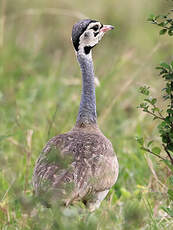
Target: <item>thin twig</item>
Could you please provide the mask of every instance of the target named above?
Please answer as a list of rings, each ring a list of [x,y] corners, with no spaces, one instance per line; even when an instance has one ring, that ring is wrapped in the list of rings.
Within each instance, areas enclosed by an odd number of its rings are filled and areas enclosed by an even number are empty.
[[[170,159],[172,166],[173,164],[173,159],[166,146],[163,144],[164,149]]]
[[[149,167],[155,179],[163,188],[167,190],[167,187],[159,180],[157,175],[154,169],[152,161],[151,161],[150,157],[145,154],[146,159]]]
[[[159,158],[165,161],[166,159],[157,154],[153,152],[149,149],[148,148],[144,148],[144,150]]]
[[[158,113],[162,119],[165,119],[163,115],[161,113],[159,109]],[[155,109],[158,108],[154,105],[153,105]]]
[[[163,117],[159,116],[148,110],[143,112],[146,112],[159,119],[164,120],[165,120]]]

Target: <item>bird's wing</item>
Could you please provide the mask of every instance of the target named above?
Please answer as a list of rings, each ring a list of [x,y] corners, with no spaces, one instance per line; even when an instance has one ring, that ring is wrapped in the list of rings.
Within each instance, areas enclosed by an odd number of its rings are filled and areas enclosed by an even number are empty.
[[[69,148],[65,146],[64,135],[60,135],[55,137],[48,141],[47,145],[45,146],[36,163],[36,164],[33,177],[33,183],[36,194],[42,193],[45,191],[47,192],[50,188],[54,188],[58,187],[61,182],[65,180],[70,183],[70,179],[71,171],[73,170],[72,166],[73,158],[73,153],[69,152]]]
[[[49,141],[43,150],[36,164],[33,178],[33,182],[36,193],[38,194],[42,191],[48,193],[49,190],[56,189],[55,195],[57,194],[57,190],[63,191],[64,195],[68,193],[68,197],[77,197],[75,196],[84,197],[88,193],[95,191],[101,191],[106,190],[113,186],[116,180],[118,173],[118,163],[111,144],[105,137],[97,134],[81,133],[74,132],[56,136]]]

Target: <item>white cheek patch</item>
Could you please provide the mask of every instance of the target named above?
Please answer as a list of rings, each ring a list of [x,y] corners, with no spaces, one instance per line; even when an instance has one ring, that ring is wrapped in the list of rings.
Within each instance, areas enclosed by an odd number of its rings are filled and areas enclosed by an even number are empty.
[[[92,24],[91,22],[83,34],[80,36],[79,45],[78,50],[79,48],[80,53],[85,53],[84,48],[87,47],[91,47],[91,48],[95,46],[100,41],[104,34],[104,33],[98,31],[98,35],[96,36],[94,36],[94,29],[93,31],[92,27],[99,24],[101,27],[101,24],[97,22],[93,22]]]
[[[93,47],[94,46],[99,42],[99,40],[98,36],[96,37],[95,38],[94,34],[92,30],[90,31],[86,31],[80,38],[79,45],[79,49],[84,47],[87,46]],[[84,34],[87,33],[87,36]]]

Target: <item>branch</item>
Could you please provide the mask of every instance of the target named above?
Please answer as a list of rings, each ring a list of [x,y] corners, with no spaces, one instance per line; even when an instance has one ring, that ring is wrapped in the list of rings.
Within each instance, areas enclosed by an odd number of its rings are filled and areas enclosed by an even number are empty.
[[[143,150],[144,150],[150,153],[155,156],[156,156],[162,160],[164,160],[165,162],[166,159],[157,154],[153,152],[149,149],[144,147]]]
[[[161,116],[159,116],[148,110],[147,111],[143,111],[149,113],[150,114],[158,119],[165,120],[163,116],[162,118],[162,115],[161,114],[158,115],[161,115]]]
[[[157,111],[160,116],[160,120],[162,117],[162,120],[165,119],[161,113],[160,111],[161,110]],[[154,105],[153,104],[154,108],[158,108]]]
[[[163,144],[164,149],[170,159],[172,166],[173,164],[173,159],[166,146]]]

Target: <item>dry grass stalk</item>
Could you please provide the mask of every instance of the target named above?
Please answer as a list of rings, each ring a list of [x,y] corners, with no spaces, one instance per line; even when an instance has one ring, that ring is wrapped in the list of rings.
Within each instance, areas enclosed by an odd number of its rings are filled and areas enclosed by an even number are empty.
[[[0,21],[0,48],[2,48],[4,43],[4,35],[5,21],[5,14],[6,4],[6,0],[2,0],[1,5],[0,9],[1,7]]]
[[[26,166],[25,179],[25,183],[24,192],[28,191],[27,190],[29,178],[29,172],[31,160],[32,147],[32,143],[33,129],[32,131],[31,129],[27,131],[26,142],[27,140],[27,144],[26,159]]]

